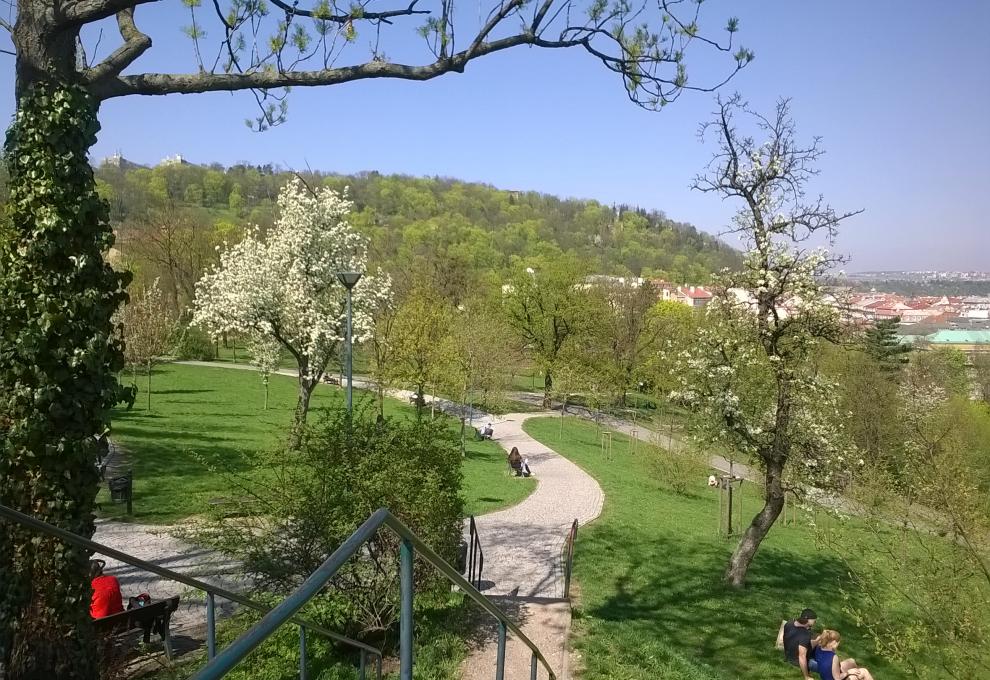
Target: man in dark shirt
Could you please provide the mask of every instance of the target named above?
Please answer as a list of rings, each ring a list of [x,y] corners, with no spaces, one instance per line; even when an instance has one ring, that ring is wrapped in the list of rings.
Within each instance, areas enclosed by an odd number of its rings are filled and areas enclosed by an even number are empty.
[[[787,622],[784,627],[783,637],[785,658],[790,664],[800,667],[804,680],[811,680],[810,673],[818,670],[812,654],[814,643],[812,637],[811,630],[814,626],[817,618],[815,612],[810,609],[806,609],[801,612],[799,619]]]

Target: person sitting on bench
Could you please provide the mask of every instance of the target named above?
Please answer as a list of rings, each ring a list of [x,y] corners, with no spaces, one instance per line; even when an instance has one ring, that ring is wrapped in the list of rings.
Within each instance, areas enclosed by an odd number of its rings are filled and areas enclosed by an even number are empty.
[[[531,477],[532,473],[528,463],[528,458],[522,461],[521,468],[521,473],[523,477]]]
[[[522,472],[523,460],[517,447],[513,447],[508,456],[508,463],[510,467],[515,473],[516,476],[521,476]]]
[[[479,431],[479,435],[480,439],[485,440],[491,440],[493,437],[493,428],[491,422],[482,427]]]
[[[90,572],[91,584],[93,592],[90,609],[91,617],[95,619],[104,617],[124,611],[120,587],[117,577],[102,574],[106,563],[102,560],[90,560]]]

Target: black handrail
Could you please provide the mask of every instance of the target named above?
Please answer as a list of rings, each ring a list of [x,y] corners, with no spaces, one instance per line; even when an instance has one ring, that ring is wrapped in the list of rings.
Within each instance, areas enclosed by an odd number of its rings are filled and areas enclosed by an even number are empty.
[[[563,559],[564,561],[564,598],[569,600],[569,594],[573,565],[575,545],[578,529],[578,520],[575,519],[570,528],[565,542]]]
[[[471,516],[469,522],[469,549],[467,570],[468,580],[478,591],[482,590],[482,578],[484,563],[484,553],[481,544],[479,534],[474,516]]]
[[[208,656],[211,660],[215,654],[215,596],[220,597],[266,614],[272,611],[271,607],[256,602],[244,596],[140,559],[123,552],[82,537],[0,504],[0,517],[38,532],[46,534],[94,553],[114,558],[122,562],[207,593],[207,636]],[[311,630],[323,636],[359,649],[363,661],[366,654],[370,654],[376,663],[380,674],[382,653],[379,649],[329,630],[306,619],[292,616],[289,620],[298,625],[304,630]]]

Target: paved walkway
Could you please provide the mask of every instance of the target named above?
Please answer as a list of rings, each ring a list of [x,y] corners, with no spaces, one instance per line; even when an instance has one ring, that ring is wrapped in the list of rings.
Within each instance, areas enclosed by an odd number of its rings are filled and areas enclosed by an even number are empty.
[[[476,518],[485,557],[483,580],[491,583],[486,594],[554,598],[563,597],[563,585],[561,555],[567,533],[574,519],[582,525],[594,519],[601,513],[604,496],[598,483],[576,465],[523,432],[522,425],[526,419],[547,414],[531,413],[527,414],[507,414],[494,420],[495,439],[507,452],[515,446],[529,463],[538,483],[537,489],[522,502],[510,508]]]
[[[237,576],[237,563],[218,553],[189,543],[174,537],[177,527],[98,520],[93,540],[151,563],[235,592],[245,588],[244,578]],[[118,578],[126,606],[127,598],[146,592],[155,600],[180,595],[180,605],[172,620],[172,627],[179,632],[205,624],[205,593],[107,557],[94,555],[107,563],[106,572]],[[219,611],[225,614],[232,611],[232,603],[218,598],[216,602]]]

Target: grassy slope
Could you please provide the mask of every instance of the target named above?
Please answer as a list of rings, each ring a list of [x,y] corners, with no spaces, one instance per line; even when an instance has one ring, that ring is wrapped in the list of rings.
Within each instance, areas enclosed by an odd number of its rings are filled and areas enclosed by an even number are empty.
[[[236,495],[219,473],[210,470],[204,461],[244,474],[253,474],[245,465],[241,453],[262,450],[278,445],[287,431],[295,404],[296,380],[283,376],[271,376],[268,411],[263,410],[264,396],[260,377],[253,371],[170,364],[156,367],[152,385],[152,411],[146,411],[145,380],[139,377],[141,391],[132,411],[116,410],[113,417],[113,434],[131,453],[135,471],[135,521],[167,524],[204,511],[208,499]],[[519,502],[534,489],[535,481],[515,479],[506,473],[504,452],[496,443],[468,441],[464,466],[464,495],[468,514],[479,514]],[[320,385],[312,397],[311,423],[318,420],[323,410],[342,403],[342,390]],[[398,417],[414,417],[413,408],[397,401],[387,400],[386,415]],[[105,487],[99,495],[107,514],[119,514],[121,508],[107,503]],[[357,408],[370,397],[359,391],[356,395]]]
[[[600,481],[606,496],[603,516],[579,534],[575,576],[580,603],[575,612],[576,640],[584,659],[587,680],[602,678],[704,680],[719,678],[759,678],[763,680],[793,680],[801,674],[782,662],[774,643],[779,621],[810,605],[818,611],[820,623],[843,632],[842,655],[853,655],[882,679],[907,678],[906,674],[871,657],[853,622],[841,612],[838,590],[847,585],[840,561],[818,550],[807,523],[775,527],[761,549],[751,570],[748,588],[740,593],[724,587],[719,581],[734,544],[715,538],[719,499],[698,480],[698,493],[691,497],[673,494],[660,482],[644,454],[629,454],[627,438],[613,434],[613,462],[603,461],[595,425],[570,418],[565,421],[563,441],[558,439],[558,419],[542,418],[527,420],[524,430],[574,461]],[[757,509],[757,499],[751,494],[744,507],[750,518]]]

